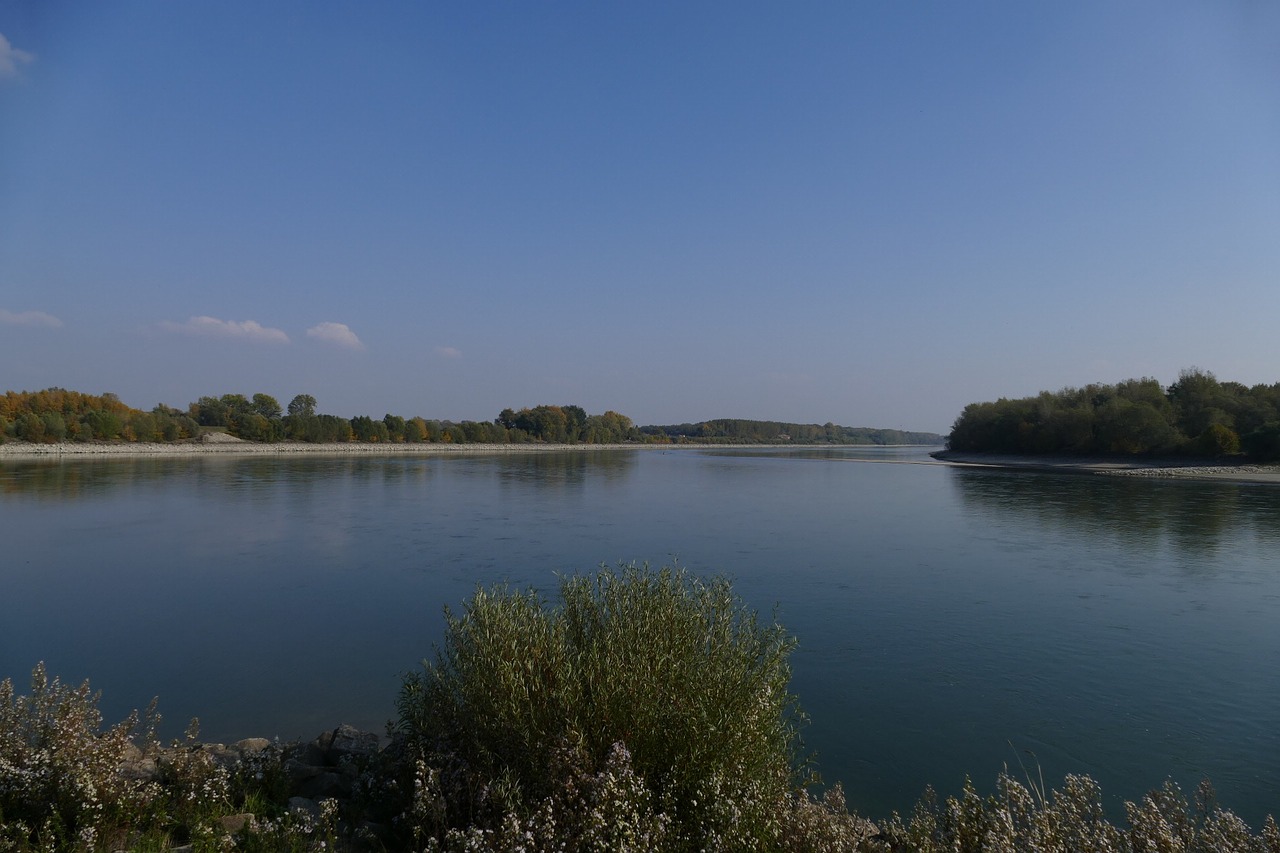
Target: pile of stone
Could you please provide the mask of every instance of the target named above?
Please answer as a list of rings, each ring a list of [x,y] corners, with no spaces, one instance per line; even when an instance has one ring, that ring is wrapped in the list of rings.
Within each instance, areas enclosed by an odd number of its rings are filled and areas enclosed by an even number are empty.
[[[289,811],[319,819],[322,813],[321,802],[332,799],[342,803],[352,799],[356,782],[381,749],[381,739],[376,733],[359,730],[346,724],[320,734],[313,741],[282,744],[262,738],[250,738],[228,745],[217,743],[194,743],[164,748],[150,756],[132,744],[123,758],[120,772],[127,778],[140,781],[163,782],[166,767],[186,761],[206,760],[232,774],[248,770],[252,772],[280,772],[286,781]],[[219,820],[229,834],[254,827],[256,815],[246,813],[226,816]],[[173,848],[173,853],[187,853],[191,845]],[[371,825],[366,828],[376,835],[380,828]]]

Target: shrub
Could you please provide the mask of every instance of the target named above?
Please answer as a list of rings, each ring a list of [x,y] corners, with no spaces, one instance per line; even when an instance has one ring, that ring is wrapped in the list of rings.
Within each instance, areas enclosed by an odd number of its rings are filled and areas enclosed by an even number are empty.
[[[1192,452],[1200,455],[1217,457],[1236,454],[1240,452],[1241,443],[1238,435],[1229,427],[1215,423],[1206,428],[1190,445]]]
[[[398,703],[401,728],[415,753],[424,758],[438,795],[421,832],[442,839],[476,820],[489,829],[528,820],[559,798],[574,779],[599,777],[641,779],[646,800],[629,799],[635,820],[649,832],[668,832],[678,847],[702,848],[713,838],[729,835],[767,845],[776,843],[781,829],[777,809],[805,780],[797,757],[800,714],[788,687],[790,671],[787,659],[796,642],[775,622],[764,624],[733,594],[727,579],[700,580],[681,569],[629,565],[560,580],[560,606],[552,608],[539,594],[499,588],[478,591],[458,616],[447,610],[446,642],[420,672],[406,676]]]
[[[967,781],[961,796],[949,798],[941,805],[929,790],[907,822],[896,815],[885,824],[867,851],[912,851],[916,853],[978,853],[982,851],[1039,851],[1043,853],[1280,853],[1280,830],[1270,816],[1257,836],[1238,816],[1215,806],[1212,789],[1206,781],[1198,790],[1194,804],[1189,803],[1172,781],[1146,795],[1140,803],[1125,802],[1129,828],[1116,826],[1105,817],[1099,785],[1089,776],[1066,776],[1063,789],[1050,791],[1034,784],[1024,785],[1006,774],[999,776],[996,794],[983,799]]]
[[[11,680],[0,681],[0,847],[21,845],[35,839],[48,846],[61,845],[74,838],[90,845],[105,827],[118,825],[149,806],[157,792],[155,785],[120,774],[120,767],[132,747],[133,735],[139,721],[136,714],[103,732],[97,694],[91,693],[87,681],[76,689],[48,677],[42,663],[33,670],[30,696],[15,696]]]
[[[1241,444],[1246,453],[1252,458],[1259,461],[1273,461],[1280,460],[1280,421],[1271,421],[1257,428],[1241,438]]]
[[[273,851],[326,851],[313,820],[286,812],[279,782],[284,771],[280,749],[270,749],[231,766],[196,741],[197,729],[193,720],[187,739],[162,749],[155,733],[160,720],[153,707],[147,710],[141,745],[133,743],[140,718],[135,714],[103,731],[98,694],[91,692],[87,681],[76,688],[48,676],[42,663],[32,673],[30,696],[16,696],[11,680],[0,681],[0,852],[167,850],[175,843],[192,842],[199,851],[228,849],[234,839],[220,818],[249,811],[255,814],[254,829],[239,834],[239,849]],[[333,829],[333,820],[322,814],[319,828]]]

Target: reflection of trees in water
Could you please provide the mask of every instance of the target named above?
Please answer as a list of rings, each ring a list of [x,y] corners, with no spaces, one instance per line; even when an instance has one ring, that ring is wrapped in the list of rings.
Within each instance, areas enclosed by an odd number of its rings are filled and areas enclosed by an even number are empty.
[[[1168,541],[1182,552],[1208,553],[1245,535],[1269,542],[1280,542],[1280,491],[1267,486],[1162,480],[1134,477],[1037,474],[1025,472],[988,472],[954,468],[950,478],[966,507],[987,514],[1031,519],[1048,528],[1063,528],[1086,535],[1107,535],[1127,547],[1151,547]]]
[[[506,484],[534,484],[547,487],[581,487],[586,481],[589,474],[609,482],[617,482],[627,477],[636,464],[637,451],[616,451],[574,451],[508,455],[491,459],[500,481]]]
[[[123,488],[187,472],[190,467],[185,460],[161,459],[138,457],[129,459],[88,457],[71,460],[51,459],[27,460],[0,463],[0,496],[42,500],[63,501],[104,497]]]
[[[636,464],[635,451],[568,451],[522,454],[446,456],[217,456],[52,459],[28,460],[0,463],[0,498],[16,497],[64,502],[109,496],[123,489],[163,481],[194,480],[195,488],[232,492],[248,500],[272,498],[284,490],[292,497],[303,497],[336,484],[425,485],[444,472],[457,477],[498,478],[505,482],[526,482],[549,486],[580,486],[589,474],[610,481],[623,480]]]

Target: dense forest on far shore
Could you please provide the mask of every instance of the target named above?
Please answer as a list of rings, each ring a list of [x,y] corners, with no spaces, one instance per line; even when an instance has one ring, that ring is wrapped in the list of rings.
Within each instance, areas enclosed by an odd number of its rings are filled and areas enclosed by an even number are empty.
[[[941,445],[945,438],[936,433],[840,426],[829,422],[824,425],[736,419],[721,419],[691,424],[641,427],[641,431],[652,438],[676,442],[751,444],[766,443],[877,445]]]
[[[112,394],[93,395],[53,388],[35,392],[8,392],[0,397],[0,443],[7,438],[37,443],[72,441],[172,442],[196,439],[204,432],[215,431],[254,442],[296,441],[314,443],[523,443],[586,444],[715,442],[720,443],[942,444],[942,435],[824,425],[801,425],[765,421],[725,420],[665,427],[636,427],[628,417],[612,411],[593,416],[577,405],[544,405],[516,410],[505,409],[491,422],[437,420],[388,414],[379,420],[369,416],[343,417],[318,413],[316,398],[307,394],[296,395],[285,408],[269,394],[205,396],[181,409],[160,405],[147,412],[129,407]]]
[[[955,422],[947,443],[950,450],[1021,454],[1124,455],[1187,455],[1215,457],[1244,455],[1258,461],[1280,460],[1280,384],[1246,386],[1236,382],[1218,380],[1211,372],[1193,368],[1182,371],[1177,381],[1165,389],[1153,378],[1131,379],[1113,385],[1093,384],[1030,397],[969,404]]]

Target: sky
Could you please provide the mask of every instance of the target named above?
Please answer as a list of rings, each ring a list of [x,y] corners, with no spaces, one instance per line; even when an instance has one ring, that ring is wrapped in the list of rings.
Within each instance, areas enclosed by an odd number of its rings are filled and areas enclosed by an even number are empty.
[[[0,0],[0,390],[110,391],[137,408],[184,406],[206,394],[312,395],[326,414],[491,420],[504,408],[569,403],[655,425],[732,417],[946,432],[966,403],[1148,375],[1167,385],[1192,366],[1250,385],[1280,380],[1280,5],[1267,0],[1122,2],[489,3],[219,2]]]

